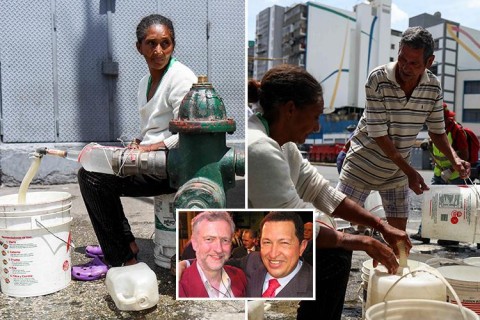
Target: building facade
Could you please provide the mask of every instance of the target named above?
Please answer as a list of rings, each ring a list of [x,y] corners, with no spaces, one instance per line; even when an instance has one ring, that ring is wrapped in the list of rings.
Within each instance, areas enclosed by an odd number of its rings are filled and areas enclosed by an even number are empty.
[[[305,67],[306,38],[307,30],[307,26],[308,6],[304,4],[299,4],[286,9],[285,12],[282,34],[282,50],[284,61],[287,63],[300,66]]]
[[[280,6],[275,5],[260,12],[256,17],[256,34],[254,55],[253,78],[260,80],[266,72],[268,70],[274,66],[283,62],[282,47],[282,32],[285,8]]]
[[[428,29],[433,35],[435,42],[435,63],[432,70],[441,81],[444,94],[444,100],[451,110],[455,110],[457,120],[474,128],[476,128],[475,132],[480,132],[480,55],[477,53],[480,48],[480,30],[477,30],[463,26],[459,23],[441,18],[441,13],[437,12],[432,15],[426,13],[410,18],[409,26],[421,25]]]
[[[325,110],[323,128],[319,134],[311,135],[307,143],[314,143],[344,141],[348,134],[343,128],[343,120],[347,125],[353,116],[344,111],[364,108],[365,98],[364,85],[369,73],[376,67],[397,60],[399,42],[403,31],[391,30],[391,0],[371,0],[355,5],[352,12],[315,2],[295,5],[285,9],[282,31],[282,40],[283,58],[285,62],[305,67],[322,85],[324,90]],[[457,115],[458,121],[480,133],[480,55],[477,53],[480,47],[480,31],[463,26],[459,23],[443,19],[439,13],[431,15],[426,13],[410,18],[409,26],[422,26],[431,32],[435,41],[435,61],[431,71],[439,77],[444,91],[444,100]],[[427,132],[421,132],[418,139],[427,138]],[[325,125],[336,121],[340,125]]]

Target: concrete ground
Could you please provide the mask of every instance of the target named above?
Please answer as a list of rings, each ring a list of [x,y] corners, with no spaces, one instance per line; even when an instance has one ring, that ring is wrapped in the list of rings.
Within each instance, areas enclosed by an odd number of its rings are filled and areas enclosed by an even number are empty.
[[[154,217],[153,198],[122,198],[123,205],[140,249],[139,260],[145,262],[155,273],[157,277],[160,296],[160,301],[156,307],[138,312],[124,312],[119,310],[108,293],[103,280],[85,282],[72,280],[68,287],[57,292],[43,296],[22,298],[8,296],[0,292],[0,319],[83,319],[176,319],[180,320],[201,319],[218,319],[241,320],[245,318],[245,301],[175,301],[175,278],[169,270],[158,267],[154,261],[154,244],[152,240],[155,228]],[[84,255],[85,247],[90,244],[96,244],[96,238],[87,213],[77,184],[64,184],[62,185],[31,185],[29,191],[62,191],[70,193],[73,198],[71,213],[73,217],[73,222],[71,226],[72,240],[75,246],[71,257],[72,265],[88,262],[92,260]],[[236,187],[227,192],[227,202],[229,208],[245,208],[245,179],[237,177]],[[17,193],[19,187],[0,187],[0,196]]]
[[[0,293],[0,319],[168,319],[223,319],[235,320],[245,319],[245,303],[241,301],[175,301],[175,277],[171,275],[170,271],[156,266],[153,255],[154,245],[152,240],[154,229],[153,198],[123,198],[122,202],[140,248],[139,260],[145,262],[156,273],[160,295],[160,301],[157,306],[147,310],[136,312],[123,312],[117,309],[107,291],[103,280],[84,282],[72,280],[68,287],[55,293],[43,296],[24,298],[16,298]],[[71,229],[75,248],[72,254],[72,264],[86,263],[91,259],[84,255],[85,246],[96,243],[95,235],[76,184],[62,184],[58,185],[32,185],[30,191],[68,191],[74,197],[71,212],[74,219]],[[362,281],[360,277],[362,263],[370,258],[364,252],[354,252],[352,267],[342,320],[361,319],[362,305],[360,298]],[[422,261],[426,261],[434,257],[457,259],[473,256],[480,256],[480,252],[474,244],[462,243],[458,246],[446,248],[436,245],[434,240],[431,245],[423,245],[415,242],[410,258]],[[269,301],[269,309],[265,315],[265,319],[280,319],[288,320],[295,319],[297,301]],[[245,208],[245,180],[238,177],[236,187],[227,193],[228,208]],[[412,197],[410,217],[407,228],[409,233],[415,233],[421,220],[421,197]],[[338,180],[337,168],[330,166],[319,166],[318,170],[335,186]],[[0,187],[0,196],[19,192],[17,187],[7,187]],[[426,181],[430,181],[431,171],[420,171]],[[312,315],[312,319],[319,319],[322,315]]]

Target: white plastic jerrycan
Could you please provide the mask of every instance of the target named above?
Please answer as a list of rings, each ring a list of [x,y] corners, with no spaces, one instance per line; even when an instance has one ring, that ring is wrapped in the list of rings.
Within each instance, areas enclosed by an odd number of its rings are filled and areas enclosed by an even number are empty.
[[[107,290],[119,310],[126,311],[136,311],[150,308],[156,305],[159,300],[158,288],[156,275],[144,262],[140,262],[134,265],[119,267],[114,267],[108,270],[106,277],[106,284]]]
[[[388,274],[387,269],[382,265],[377,266],[370,274],[367,294],[366,309],[373,305],[386,301],[406,299],[422,299],[442,301],[446,301],[446,286],[440,278],[438,271],[426,265],[420,265],[414,269],[410,267],[410,260],[407,260],[404,244],[399,245],[400,256],[399,267],[396,275]]]

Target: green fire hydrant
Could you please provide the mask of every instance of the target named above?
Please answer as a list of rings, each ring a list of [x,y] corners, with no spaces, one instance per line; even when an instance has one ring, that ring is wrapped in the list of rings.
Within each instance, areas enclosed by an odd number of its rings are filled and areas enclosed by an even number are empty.
[[[180,106],[178,118],[170,121],[169,129],[173,133],[178,133],[179,137],[178,147],[170,150],[167,159],[167,169],[170,181],[170,186],[178,190],[174,198],[174,208],[226,208],[226,190],[235,186],[235,175],[244,176],[245,170],[244,152],[226,146],[226,133],[232,134],[236,129],[236,122],[231,118],[227,118],[224,104],[211,84],[207,82],[207,76],[199,76],[197,84],[194,84],[183,100]]]
[[[174,198],[174,208],[226,208],[226,190],[235,186],[235,175],[244,176],[245,170],[244,152],[226,147],[226,133],[233,133],[237,127],[233,118],[227,118],[223,102],[205,76],[201,76],[184,98],[180,106],[178,119],[171,120],[169,126],[170,131],[179,135],[178,147],[167,151],[163,150],[144,152],[139,149],[106,147],[94,143],[86,146],[79,154],[77,159],[86,170],[124,176],[139,174],[152,174],[162,178],[169,178],[170,186],[178,190]],[[45,148],[40,148],[36,151],[40,156],[45,154],[68,157],[72,152]]]

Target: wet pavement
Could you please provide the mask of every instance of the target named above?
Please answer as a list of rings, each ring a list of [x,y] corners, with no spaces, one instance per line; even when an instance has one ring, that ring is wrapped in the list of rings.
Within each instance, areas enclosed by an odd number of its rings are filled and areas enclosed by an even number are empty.
[[[160,268],[155,264],[153,254],[154,221],[153,198],[123,198],[122,202],[140,248],[139,260],[147,263],[157,276],[160,298],[158,305],[150,309],[136,312],[125,312],[118,310],[106,290],[104,280],[85,282],[72,280],[68,287],[57,292],[43,296],[23,298],[10,297],[0,292],[0,319],[168,319],[221,319],[236,320],[245,319],[245,301],[175,301],[175,277],[166,269]],[[96,243],[95,235],[76,184],[43,186],[32,185],[30,191],[68,191],[73,197],[72,209],[73,223],[71,227],[72,237],[75,248],[72,253],[72,264],[84,263],[91,260],[84,255],[85,246]],[[413,241],[414,246],[410,258],[424,262],[437,257],[436,263],[444,262],[448,259],[459,261],[464,258],[480,256],[480,252],[475,244],[461,243],[457,246],[445,247],[439,246],[434,239],[429,246]],[[349,284],[342,319],[346,320],[361,319],[362,311],[362,304],[360,300],[362,280],[360,276],[363,262],[370,259],[364,252],[354,252]],[[265,319],[289,320],[296,318],[297,301],[269,301]],[[227,193],[228,208],[244,208],[245,192],[245,180],[237,178],[237,186]],[[410,206],[410,215],[407,230],[410,234],[416,232],[421,219],[422,196],[413,196]],[[317,169],[335,186],[338,180],[338,175],[335,167],[322,166]],[[19,188],[9,187],[0,187],[0,195],[17,193]],[[431,171],[420,171],[425,180],[430,181]]]
[[[175,278],[169,270],[157,266],[154,261],[154,245],[153,240],[155,227],[154,220],[153,198],[122,198],[123,206],[140,250],[138,258],[149,266],[157,276],[160,300],[156,307],[141,311],[124,312],[118,309],[106,289],[104,279],[85,282],[72,280],[66,288],[51,294],[42,296],[21,298],[8,296],[0,292],[0,319],[37,319],[41,320],[72,319],[167,319],[185,320],[196,319],[214,319],[245,320],[245,301],[175,301]],[[82,199],[77,184],[43,186],[39,185],[32,185],[28,191],[34,192],[41,191],[61,191],[70,193],[73,198],[71,213],[73,220],[71,227],[72,239],[75,248],[72,253],[71,260],[73,265],[88,262],[92,259],[84,255],[86,245],[96,244],[96,238]],[[237,177],[236,187],[227,192],[227,202],[231,208],[244,208],[245,195],[244,191],[245,179]],[[19,187],[0,187],[0,196],[17,193]]]

